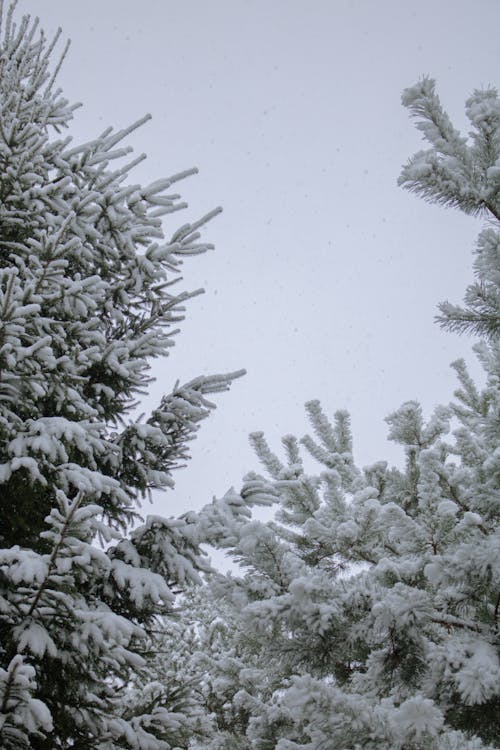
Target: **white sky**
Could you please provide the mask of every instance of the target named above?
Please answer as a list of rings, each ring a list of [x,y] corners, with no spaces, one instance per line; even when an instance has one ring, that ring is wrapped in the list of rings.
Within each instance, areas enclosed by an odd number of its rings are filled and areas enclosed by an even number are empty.
[[[170,357],[155,366],[156,383],[150,407],[179,380],[246,367],[249,374],[217,399],[218,409],[201,428],[189,467],[177,475],[177,489],[158,498],[153,511],[169,515],[200,506],[224,492],[257,464],[246,439],[250,431],[262,429],[277,448],[281,434],[306,432],[303,402],[319,397],[328,413],[346,407],[352,414],[356,456],[360,465],[383,459],[398,462],[399,451],[386,442],[385,416],[406,400],[419,398],[428,414],[435,404],[449,402],[456,380],[448,364],[461,355],[472,363],[471,340],[443,333],[433,322],[437,303],[446,298],[459,303],[471,278],[472,250],[481,223],[458,212],[429,205],[395,185],[401,166],[421,145],[420,136],[400,103],[401,91],[427,73],[437,79],[440,96],[456,126],[467,131],[463,103],[474,88],[498,84],[498,35],[500,8],[499,0],[329,0],[85,0],[20,0],[19,10],[39,16],[48,33],[60,25],[73,46],[58,80],[69,100],[83,102],[71,131],[77,141],[89,141],[110,124],[120,129],[150,111],[154,118],[130,140],[138,152],[147,151],[148,159],[131,178],[146,183],[196,164],[201,174],[178,185],[190,209],[171,218],[166,234],[220,204],[225,212],[207,227],[204,236],[217,245],[215,253],[185,261],[185,288],[206,287],[206,296],[192,300],[182,332]]]

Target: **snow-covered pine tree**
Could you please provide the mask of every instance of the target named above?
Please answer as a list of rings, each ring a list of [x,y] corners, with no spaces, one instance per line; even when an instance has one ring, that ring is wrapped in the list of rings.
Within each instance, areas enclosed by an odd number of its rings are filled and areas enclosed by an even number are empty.
[[[466,102],[466,113],[473,129],[470,134],[470,143],[454,128],[435,91],[435,82],[425,77],[420,83],[404,91],[403,103],[417,120],[417,126],[431,146],[428,150],[418,152],[403,169],[398,183],[433,202],[458,208],[468,214],[485,216],[491,220],[491,225],[483,230],[478,237],[474,264],[477,280],[466,289],[464,308],[445,302],[441,303],[439,321],[446,330],[473,333],[488,338],[496,338],[500,333],[500,238],[499,230],[500,214],[500,101],[495,89],[476,90]]]
[[[470,143],[455,132],[439,104],[432,82],[426,79],[404,93],[403,102],[420,119],[419,126],[431,143],[431,150],[416,155],[403,170],[401,184],[427,197],[470,212],[488,211],[490,224],[479,236],[476,265],[480,281],[467,289],[465,309],[442,307],[449,326],[484,335],[476,350],[487,377],[483,391],[475,387],[462,360],[454,364],[460,382],[452,405],[437,408],[426,422],[420,404],[410,401],[388,417],[389,438],[404,447],[406,467],[390,469],[384,460],[363,469],[355,467],[348,414],[339,411],[331,424],[317,400],[305,405],[315,436],[283,438],[285,461],[273,453],[260,432],[251,440],[267,475],[249,474],[239,495],[231,492],[201,513],[208,541],[226,548],[243,573],[216,577],[207,596],[217,600],[217,618],[199,628],[207,675],[204,686],[206,704],[213,712],[220,730],[207,745],[212,750],[331,750],[475,750],[499,746],[500,678],[498,647],[500,608],[500,391],[500,343],[498,338],[500,163],[500,103],[495,91],[474,92],[466,107],[474,129]],[[244,507],[262,503],[277,507],[274,520],[266,523],[245,516]],[[313,475],[307,469],[311,456],[321,468]]]
[[[182,519],[148,518],[138,526],[138,502],[153,490],[172,487],[172,471],[188,457],[188,442],[213,406],[206,395],[226,389],[236,374],[198,378],[173,390],[145,420],[133,421],[131,410],[148,387],[150,360],[168,354],[186,302],[198,292],[176,292],[183,257],[204,252],[210,246],[200,240],[199,230],[217,211],[164,237],[163,218],[183,207],[171,187],[195,169],[143,187],[129,182],[129,172],[144,156],[129,160],[124,139],[148,117],[119,132],[109,128],[98,137],[78,147],[61,134],[75,111],[54,84],[65,51],[51,74],[51,58],[57,39],[49,41],[28,16],[15,23],[15,2],[5,11],[0,7],[0,659],[0,746],[6,750],[102,749],[157,750],[187,746],[186,736],[200,724],[196,715],[183,716],[169,704],[167,692],[148,689],[147,661],[158,616],[171,612],[175,591],[197,578],[204,565],[191,524]],[[130,684],[142,679],[142,701],[130,702]]]

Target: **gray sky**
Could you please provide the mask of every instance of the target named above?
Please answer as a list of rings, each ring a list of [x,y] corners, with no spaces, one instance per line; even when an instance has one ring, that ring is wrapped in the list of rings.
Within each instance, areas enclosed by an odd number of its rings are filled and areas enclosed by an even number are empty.
[[[328,413],[346,407],[352,414],[356,456],[360,466],[383,458],[397,463],[400,452],[386,442],[385,416],[406,400],[419,398],[428,414],[435,404],[450,401],[456,380],[448,364],[460,356],[474,364],[470,340],[441,332],[433,322],[439,300],[459,302],[472,275],[472,249],[481,223],[458,212],[429,205],[395,185],[401,166],[421,145],[420,136],[400,103],[401,91],[426,73],[437,79],[440,96],[457,128],[467,131],[463,103],[474,88],[498,84],[499,0],[377,0],[181,0],[85,0],[21,0],[19,10],[39,15],[47,32],[60,25],[73,44],[58,81],[70,100],[83,102],[72,129],[76,141],[88,141],[110,124],[120,129],[149,111],[154,118],[130,140],[138,152],[147,151],[148,159],[131,178],[145,183],[195,165],[201,173],[178,186],[190,209],[171,218],[167,232],[221,204],[225,212],[207,227],[204,236],[216,244],[216,252],[186,261],[184,273],[186,288],[206,287],[206,295],[191,302],[182,334],[169,358],[154,366],[157,382],[144,408],[154,405],[176,380],[246,367],[249,374],[217,399],[218,409],[199,432],[189,467],[177,475],[177,489],[158,498],[153,511],[171,515],[196,507],[223,493],[257,465],[247,441],[248,432],[262,428],[276,447],[282,434],[305,432],[304,401],[319,397]]]

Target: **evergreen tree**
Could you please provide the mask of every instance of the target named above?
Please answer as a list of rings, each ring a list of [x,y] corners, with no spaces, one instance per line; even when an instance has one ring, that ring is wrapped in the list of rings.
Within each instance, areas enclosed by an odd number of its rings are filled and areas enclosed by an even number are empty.
[[[337,747],[347,750],[473,750],[499,746],[500,684],[498,637],[500,610],[500,462],[500,343],[498,338],[500,163],[500,104],[495,91],[475,92],[466,107],[475,129],[470,146],[453,128],[440,106],[431,81],[425,80],[405,92],[402,102],[421,119],[418,125],[432,145],[432,150],[417,154],[403,170],[401,184],[432,200],[459,207],[469,213],[489,211],[491,224],[479,236],[476,266],[481,280],[466,291],[466,309],[441,306],[447,326],[484,335],[476,350],[487,377],[482,391],[474,385],[462,360],[454,363],[460,385],[450,406],[438,407],[426,422],[419,402],[409,401],[388,417],[389,438],[404,447],[405,468],[389,468],[385,460],[360,470],[354,463],[349,416],[340,410],[331,423],[316,400],[305,405],[315,436],[283,438],[284,461],[272,451],[261,432],[250,437],[267,475],[248,474],[240,494],[232,492],[205,509],[199,521],[209,541],[225,549],[242,568],[241,575],[216,576],[206,597],[217,600],[216,619],[201,626],[199,648],[205,659],[205,701],[219,728],[211,739],[210,750],[327,750]],[[264,504],[276,508],[274,521],[265,522],[249,518],[251,506]],[[312,475],[307,469],[312,457],[320,469]]]
[[[57,36],[50,43],[27,16],[14,23],[14,4],[0,14],[0,712],[0,746],[6,750],[74,748],[148,750],[187,747],[189,735],[201,732],[199,716],[172,700],[172,690],[159,690],[148,666],[160,617],[172,613],[174,596],[207,567],[192,526],[185,520],[138,516],[138,505],[151,491],[172,487],[172,471],[188,457],[188,442],[213,407],[207,394],[225,390],[238,373],[197,378],[166,395],[147,419],[133,420],[132,410],[150,382],[150,361],[169,352],[185,303],[198,292],[176,292],[183,257],[204,252],[210,246],[200,240],[199,230],[218,210],[191,224],[183,224],[169,239],[164,235],[163,218],[183,207],[171,187],[195,169],[142,187],[129,182],[129,172],[143,157],[122,161],[132,151],[122,143],[147,117],[120,132],[108,127],[100,136],[78,147],[61,135],[75,109],[54,86],[61,59],[51,75],[50,63]],[[141,696],[133,689],[140,682]]]
[[[492,220],[492,225],[481,232],[478,239],[474,267],[478,280],[467,288],[464,308],[445,302],[439,306],[442,314],[437,319],[445,329],[458,332],[467,332],[490,338],[496,338],[500,332],[500,237],[498,229],[500,218],[500,103],[496,89],[476,90],[466,103],[466,114],[473,128],[470,143],[454,129],[436,94],[434,81],[425,77],[420,83],[404,92],[403,103],[418,120],[417,126],[431,146],[428,150],[418,152],[406,165],[399,180],[400,184],[429,200],[447,206],[458,207],[467,214],[484,215]]]

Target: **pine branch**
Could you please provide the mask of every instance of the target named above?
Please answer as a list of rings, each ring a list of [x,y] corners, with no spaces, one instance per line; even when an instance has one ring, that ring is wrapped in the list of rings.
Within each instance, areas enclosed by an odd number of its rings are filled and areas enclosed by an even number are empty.
[[[48,562],[47,575],[40,585],[33,601],[26,615],[26,619],[30,618],[39,602],[41,597],[45,590],[48,584],[54,568],[57,557],[64,541],[65,536],[69,529],[74,516],[80,505],[84,496],[84,492],[79,492],[73,501],[70,512],[67,516],[62,529],[59,534],[59,538],[53,548]]]

